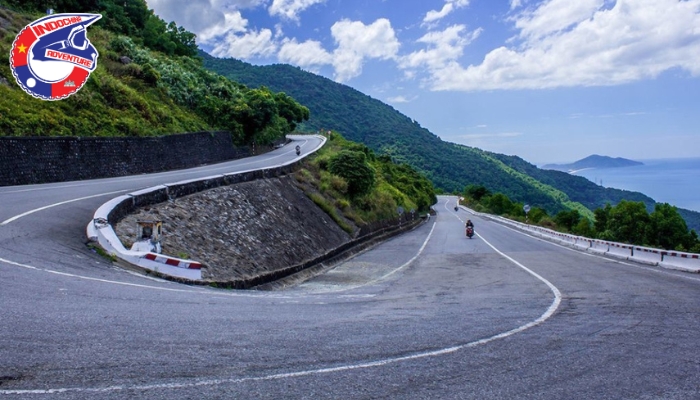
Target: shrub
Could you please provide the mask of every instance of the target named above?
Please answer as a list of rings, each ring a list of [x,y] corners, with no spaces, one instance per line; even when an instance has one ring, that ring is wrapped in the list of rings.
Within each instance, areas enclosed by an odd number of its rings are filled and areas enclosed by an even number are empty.
[[[375,182],[375,171],[373,167],[368,164],[365,153],[347,150],[342,150],[330,159],[329,164],[329,170],[330,172],[343,178],[347,181],[348,187],[347,193],[353,197],[358,197],[370,192],[374,186]]]
[[[149,63],[145,63],[142,67],[143,77],[144,81],[148,84],[152,86],[156,86],[161,77],[160,73]]]

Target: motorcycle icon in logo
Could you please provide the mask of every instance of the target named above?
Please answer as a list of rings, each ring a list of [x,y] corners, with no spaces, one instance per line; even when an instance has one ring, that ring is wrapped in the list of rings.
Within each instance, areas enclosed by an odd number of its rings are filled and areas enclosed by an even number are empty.
[[[25,27],[14,40],[10,56],[10,66],[17,83],[27,93],[42,100],[58,100],[66,98],[78,91],[85,83],[90,74],[96,67],[99,54],[87,37],[86,28],[101,18],[101,14],[54,14],[35,21]]]

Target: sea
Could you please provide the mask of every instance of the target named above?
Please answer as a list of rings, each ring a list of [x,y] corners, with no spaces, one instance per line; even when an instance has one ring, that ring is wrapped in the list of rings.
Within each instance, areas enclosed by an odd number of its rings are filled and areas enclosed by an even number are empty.
[[[644,163],[644,165],[616,168],[608,168],[598,169],[594,168],[575,171],[573,174],[585,177],[595,183],[607,187],[640,192],[652,198],[657,202],[670,204],[677,207],[700,212],[700,158],[678,158],[670,159],[635,160]]]

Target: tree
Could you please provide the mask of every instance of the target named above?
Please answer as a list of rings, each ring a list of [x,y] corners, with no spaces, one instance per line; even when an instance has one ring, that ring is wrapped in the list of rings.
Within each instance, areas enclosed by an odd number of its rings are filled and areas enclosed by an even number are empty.
[[[532,207],[530,211],[527,213],[528,221],[535,224],[539,223],[543,218],[548,216],[547,212],[543,209],[538,207]]]
[[[343,178],[348,182],[348,194],[352,197],[358,197],[370,192],[374,186],[375,182],[375,170],[367,162],[365,154],[361,152],[342,150],[330,159],[328,166],[330,172]]]
[[[610,210],[609,219],[607,224],[607,228],[612,234],[612,240],[625,243],[643,245],[645,241],[646,228],[649,222],[649,215],[643,202],[632,202],[624,200]]]
[[[481,185],[468,185],[465,189],[465,197],[471,198],[475,201],[479,202],[484,197],[490,195],[489,190],[485,186]]]
[[[572,227],[572,232],[577,235],[591,238],[590,237],[594,236],[593,228],[591,222],[588,218],[580,218],[577,224]]]
[[[268,89],[264,88],[250,90],[244,94],[245,103],[240,105],[238,115],[236,119],[243,126],[244,138],[245,142],[249,143],[254,141],[257,134],[262,132],[267,127],[273,123],[274,118],[277,114],[277,107],[273,95]]]
[[[501,193],[497,193],[490,197],[488,202],[488,206],[492,212],[498,215],[502,215],[511,211],[513,207],[512,201],[505,195]]]
[[[595,231],[600,234],[606,231],[608,227],[608,222],[610,213],[612,208],[610,204],[611,203],[607,203],[604,208],[599,208],[594,210],[594,214],[595,218],[594,225]]]
[[[567,211],[561,211],[557,213],[554,219],[557,226],[571,232],[573,229],[573,227],[577,225],[581,219],[581,216],[578,210],[575,209]]]
[[[299,104],[292,98],[283,92],[275,93],[275,100],[277,104],[279,115],[286,121],[287,125],[285,131],[287,132],[291,132],[295,130],[297,125],[295,124],[308,120],[310,115],[308,108]]]
[[[652,246],[658,246],[668,250],[675,249],[681,244],[684,248],[692,248],[693,242],[685,221],[678,212],[676,207],[672,206],[667,203],[655,204],[655,210],[650,214],[648,228],[646,231],[646,243]]]

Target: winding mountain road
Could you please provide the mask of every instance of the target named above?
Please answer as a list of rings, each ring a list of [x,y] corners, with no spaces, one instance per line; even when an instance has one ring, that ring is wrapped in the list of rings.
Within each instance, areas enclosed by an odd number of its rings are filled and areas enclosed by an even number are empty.
[[[700,276],[602,258],[536,239],[494,222],[452,209],[457,198],[443,195],[435,207],[438,215],[419,227],[356,256],[327,273],[281,292],[231,291],[181,285],[133,274],[111,265],[84,246],[84,229],[98,205],[120,194],[153,185],[272,164],[295,157],[292,145],[255,158],[170,173],[58,184],[0,188],[0,282],[0,398],[113,399],[281,399],[594,399],[700,399]],[[474,220],[477,236],[470,240],[464,236],[464,219]]]

